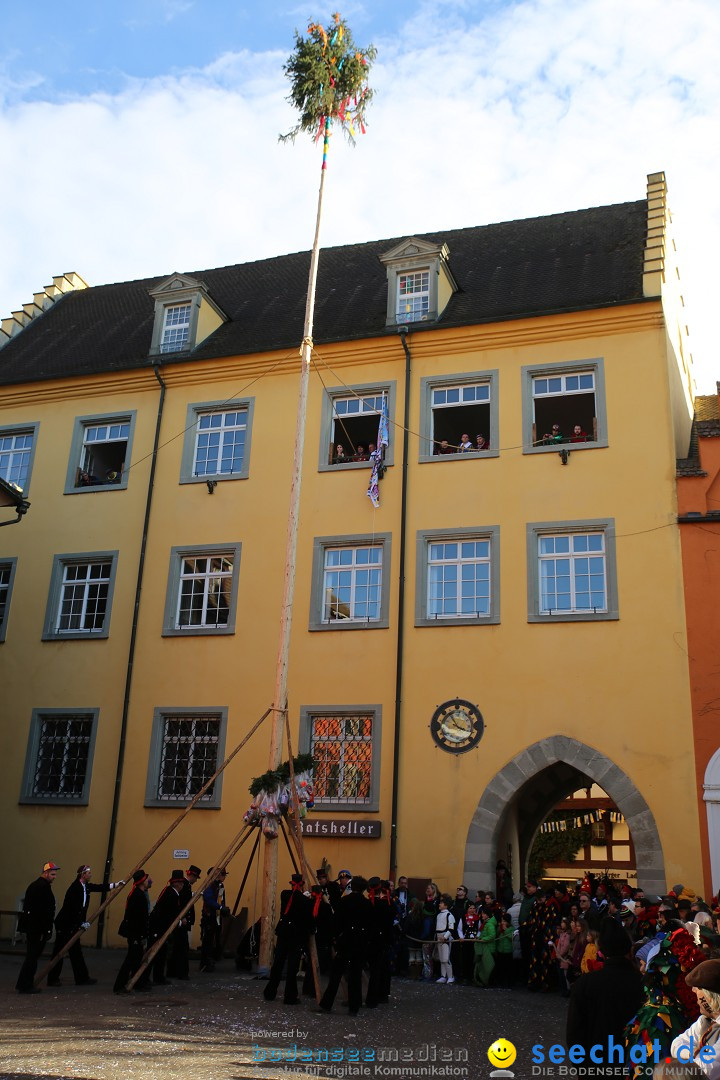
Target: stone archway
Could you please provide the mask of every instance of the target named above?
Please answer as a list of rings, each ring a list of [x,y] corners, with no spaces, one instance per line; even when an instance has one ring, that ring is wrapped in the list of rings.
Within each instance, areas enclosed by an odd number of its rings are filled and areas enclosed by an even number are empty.
[[[720,887],[720,748],[713,755],[708,764],[704,775],[703,790],[703,797],[706,807],[711,873],[711,885],[713,896]]]
[[[465,852],[464,879],[471,888],[494,887],[498,843],[508,808],[519,799],[519,835],[521,846],[521,866],[523,875],[531,844],[540,824],[555,804],[585,780],[597,783],[613,799],[626,820],[635,846],[638,886],[650,893],[664,893],[666,889],[664,863],[658,830],[651,810],[626,773],[600,751],[567,736],[555,735],[539,741],[518,754],[499,771],[484,790],[468,830]]]

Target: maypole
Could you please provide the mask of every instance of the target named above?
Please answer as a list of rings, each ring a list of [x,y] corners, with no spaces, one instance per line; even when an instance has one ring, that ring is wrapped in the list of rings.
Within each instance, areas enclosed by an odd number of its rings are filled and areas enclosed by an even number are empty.
[[[336,13],[329,27],[310,23],[305,37],[295,32],[295,49],[283,68],[291,83],[290,102],[298,109],[300,118],[295,128],[280,139],[293,141],[300,132],[312,133],[316,143],[323,138],[323,152],[314,239],[311,256],[302,343],[300,351],[301,368],[288,522],[283,592],[276,671],[273,721],[269,757],[269,770],[276,770],[280,764],[287,707],[287,677],[293,601],[306,411],[313,343],[312,339],[323,197],[329,147],[333,125],[339,126],[350,142],[354,143],[357,128],[365,134],[365,113],[373,94],[367,83],[368,72],[376,54],[374,47],[358,49],[344,20]],[[277,885],[278,850],[277,837],[265,836],[263,866],[262,927],[259,965],[261,972],[269,969],[271,959]]]

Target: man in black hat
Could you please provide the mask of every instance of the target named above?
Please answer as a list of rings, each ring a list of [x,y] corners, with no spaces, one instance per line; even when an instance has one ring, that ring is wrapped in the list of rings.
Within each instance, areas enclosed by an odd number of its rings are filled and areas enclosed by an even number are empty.
[[[580,1045],[585,1049],[584,1075],[600,1077],[613,1074],[618,1062],[604,1062],[611,1036],[616,1045],[624,1045],[624,1028],[645,1001],[642,976],[630,959],[632,946],[628,934],[612,917],[605,917],[600,926],[599,948],[605,959],[602,969],[583,974],[572,984],[567,1021],[567,1046]],[[599,1044],[605,1051],[602,1062],[592,1062],[589,1050]]]
[[[712,959],[701,963],[685,976],[685,983],[694,991],[700,1011],[700,1017],[684,1032],[673,1040],[671,1047],[671,1056],[685,1064],[692,1062],[711,1080],[720,1079],[720,960]]]
[[[119,994],[128,992],[125,986],[141,965],[149,934],[149,899],[148,892],[152,885],[152,879],[142,868],[133,873],[133,887],[126,901],[124,917],[118,930],[118,934],[127,938],[127,953],[114,983],[114,992]],[[135,985],[135,991],[151,991],[150,972],[146,969]]]
[[[40,876],[28,885],[23,902],[23,909],[18,928],[26,935],[26,956],[17,979],[16,990],[21,993],[39,993],[41,988],[34,986],[34,982],[38,960],[52,933],[55,910],[55,899],[52,889],[52,884],[60,867],[53,862],[45,862]]]
[[[87,913],[91,893],[104,893],[124,885],[124,881],[112,882],[107,886],[100,884],[93,884],[90,880],[92,872],[90,866],[83,864],[77,868],[76,878],[67,889],[62,905],[55,920],[56,934],[52,955],[53,959],[80,929],[86,930],[91,926],[87,921]],[[81,947],[80,938],[71,947],[68,953],[76,985],[95,985],[97,980],[90,977]],[[48,977],[48,986],[61,986],[61,975],[64,959],[60,959],[51,970]]]
[[[337,919],[336,954],[332,964],[328,985],[319,1004],[320,1009],[327,1012],[331,1010],[342,977],[347,974],[349,1013],[356,1016],[362,1003],[362,971],[367,951],[367,943],[372,924],[372,905],[364,893],[367,883],[362,877],[353,877],[350,894],[342,898],[338,907]]]
[[[185,932],[185,920],[183,919],[180,928],[177,925],[181,908],[180,899],[180,894],[186,878],[182,869],[174,869],[167,884],[160,894],[150,917],[150,939],[151,943],[164,935],[170,927],[175,926]],[[170,980],[166,978],[165,970],[168,948],[167,940],[155,955],[152,966],[153,984],[158,985],[168,985]]]
[[[189,954],[190,946],[189,937],[195,921],[195,909],[192,905],[185,914],[182,926],[178,926],[169,940],[169,955],[167,969],[169,977],[185,981],[189,979]],[[201,868],[191,864],[185,872],[183,884],[179,894],[179,906],[181,911],[189,903],[193,895],[193,889],[201,875]]]
[[[311,929],[313,904],[309,896],[305,892],[305,883],[301,874],[293,874],[290,881],[291,889],[282,891],[280,900],[281,914],[275,930],[277,941],[274,958],[268,981],[264,989],[264,998],[269,1001],[274,1001],[286,962],[287,966],[285,981],[284,1004],[296,1004],[299,1000],[297,985],[297,973],[303,949],[306,944]]]

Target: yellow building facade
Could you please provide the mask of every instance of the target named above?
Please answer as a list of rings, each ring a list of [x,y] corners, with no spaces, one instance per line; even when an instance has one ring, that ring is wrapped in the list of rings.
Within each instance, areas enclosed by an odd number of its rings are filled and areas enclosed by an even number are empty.
[[[337,280],[322,277],[305,434],[300,522],[289,669],[289,711],[294,747],[320,757],[315,806],[305,820],[307,859],[361,872],[433,878],[443,889],[494,887],[495,861],[508,858],[518,884],[537,828],[556,803],[579,787],[596,782],[615,801],[633,835],[640,886],[662,893],[668,881],[701,881],[680,543],[676,525],[675,458],[685,453],[692,412],[691,377],[672,298],[665,290],[668,215],[663,174],[655,174],[638,204],[371,246],[377,275],[364,317],[329,296],[362,272],[365,245],[321,255]],[[20,478],[31,507],[21,524],[0,531],[0,573],[4,572],[2,794],[7,858],[0,907],[10,908],[47,858],[63,866],[57,893],[82,861],[115,879],[128,873],[205,779],[272,703],[299,378],[299,351],[272,329],[304,295],[299,255],[226,271],[67,292],[34,318],[3,322],[0,472]],[[210,866],[241,826],[251,778],[268,768],[268,720],[148,864],[157,882],[175,865]],[[374,442],[383,398],[389,409],[389,443],[377,510],[366,496],[369,463],[333,464],[333,446]],[[472,259],[502,231],[508,281],[496,298],[491,272]],[[595,243],[605,245],[596,292],[581,293]],[[243,321],[255,297],[268,341]],[[487,438],[487,450],[458,452],[465,434]],[[281,846],[281,884],[292,868],[281,840]],[[558,421],[564,439],[542,439]],[[255,266],[271,284],[253,285]],[[247,888],[259,897],[254,869]]]

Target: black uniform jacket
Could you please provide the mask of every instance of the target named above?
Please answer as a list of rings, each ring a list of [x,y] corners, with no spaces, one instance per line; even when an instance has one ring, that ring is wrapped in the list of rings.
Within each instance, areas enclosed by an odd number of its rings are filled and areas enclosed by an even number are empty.
[[[281,894],[280,907],[280,918],[276,928],[277,937],[289,940],[304,941],[312,930],[312,915],[314,904],[310,897],[306,897],[300,890],[283,890]]]
[[[147,938],[149,933],[149,909],[147,892],[135,887],[127,898],[124,919],[128,940],[134,940]]]
[[[340,901],[336,915],[336,941],[338,949],[347,952],[365,952],[373,923],[373,907],[369,900],[361,893],[351,893]]]
[[[616,1043],[622,1044],[624,1028],[645,1001],[642,976],[629,959],[609,957],[605,960],[603,968],[581,976],[572,986],[567,1021],[567,1046],[578,1044],[584,1047],[587,1055],[591,1047],[600,1044],[607,1049],[610,1034]]]
[[[180,896],[173,886],[168,884],[160,894],[150,916],[150,929],[155,934],[160,935],[174,923],[178,921],[180,909]]]
[[[23,932],[33,935],[52,934],[55,911],[55,899],[50,881],[41,876],[28,885],[24,898],[22,926]]]
[[[86,920],[90,894],[92,892],[103,892],[103,886],[89,883],[85,884],[86,893],[84,893],[82,884],[78,878],[69,887],[65,894],[64,900],[55,920],[55,927],[62,932],[76,932]]]

